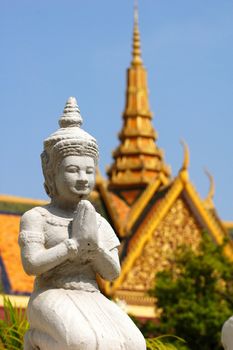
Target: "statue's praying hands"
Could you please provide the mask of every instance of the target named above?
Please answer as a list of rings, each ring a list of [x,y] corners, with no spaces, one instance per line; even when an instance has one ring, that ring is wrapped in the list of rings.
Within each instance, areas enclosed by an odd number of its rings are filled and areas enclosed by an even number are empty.
[[[93,253],[97,250],[99,246],[98,231],[96,216],[96,212],[93,206],[89,201],[85,200],[81,200],[77,206],[74,216],[72,227],[72,238],[77,242],[78,250],[82,253]]]

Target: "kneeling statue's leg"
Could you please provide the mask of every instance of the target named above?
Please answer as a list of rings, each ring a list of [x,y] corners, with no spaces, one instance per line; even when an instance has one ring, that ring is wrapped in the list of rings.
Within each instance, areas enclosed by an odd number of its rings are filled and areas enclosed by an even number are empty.
[[[36,329],[29,329],[26,333],[24,339],[24,350],[64,350],[64,347],[60,347],[56,340],[55,340],[49,335]]]
[[[32,344],[30,338],[30,336],[31,330],[28,330],[25,335],[24,338],[24,350],[33,350],[35,349]]]

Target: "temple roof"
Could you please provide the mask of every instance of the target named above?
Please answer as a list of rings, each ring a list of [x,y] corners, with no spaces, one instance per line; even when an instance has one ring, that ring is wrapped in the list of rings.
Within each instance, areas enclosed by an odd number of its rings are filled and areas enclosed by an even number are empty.
[[[154,309],[155,299],[149,298],[147,291],[154,286],[155,273],[168,266],[177,246],[184,244],[189,244],[196,250],[201,239],[203,232],[207,232],[216,244],[222,244],[226,237],[230,237],[229,232],[232,228],[232,223],[225,224],[220,219],[215,209],[209,208],[205,200],[201,199],[195,188],[189,179],[188,173],[188,169],[181,169],[177,176],[168,186],[160,187],[156,184],[152,184],[148,185],[147,189],[134,205],[129,213],[122,232],[128,232],[123,236],[121,255],[122,272],[118,279],[111,283],[107,282],[103,282],[103,289],[105,293],[113,297],[123,299],[130,305],[144,305],[147,309],[149,315]],[[224,250],[227,257],[233,262],[233,242],[229,241]]]
[[[125,299],[128,304],[128,309],[136,315],[141,314],[152,318],[154,300],[148,297],[146,290],[140,291],[140,285],[135,279],[134,271],[139,268],[138,264],[143,267],[148,265],[152,269],[151,263],[158,253],[158,248],[154,250],[151,256],[145,253],[148,245],[153,247],[153,237],[155,230],[162,230],[163,222],[175,209],[176,203],[182,199],[189,208],[187,216],[191,222],[196,222],[201,232],[206,229],[218,245],[227,237],[232,230],[233,225],[230,221],[225,224],[219,218],[214,208],[209,209],[205,201],[201,199],[189,179],[188,170],[183,167],[174,180],[165,186],[161,186],[161,178],[147,186],[146,190],[137,199],[132,208],[122,198],[107,190],[106,183],[100,181],[97,190],[92,193],[91,200],[98,212],[102,213],[112,224],[121,240],[120,254],[122,265],[122,273],[114,283],[102,282],[102,287],[106,294]],[[34,278],[25,274],[22,267],[18,242],[19,225],[21,214],[30,207],[43,205],[47,202],[10,196],[0,196],[0,207],[4,208],[7,204],[7,210],[0,212],[0,269],[2,282],[6,293],[16,295],[28,295],[32,291]],[[182,241],[184,227],[182,223],[177,223],[172,221],[173,231],[182,234],[179,239]],[[225,249],[226,254],[231,260],[233,257],[233,246],[230,242]],[[128,290],[128,277],[136,290]],[[164,252],[163,243],[157,238],[156,242]],[[166,260],[162,259],[163,254],[160,254],[160,261],[166,265]],[[198,240],[192,235],[194,244]],[[16,205],[20,212],[15,212]],[[149,283],[149,275],[147,275],[147,283]],[[155,271],[152,271],[154,277]]]

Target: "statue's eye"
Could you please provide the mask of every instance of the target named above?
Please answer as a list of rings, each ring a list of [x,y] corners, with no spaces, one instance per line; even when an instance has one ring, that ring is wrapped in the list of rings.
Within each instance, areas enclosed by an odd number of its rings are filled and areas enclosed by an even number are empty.
[[[73,166],[68,166],[67,168],[66,166],[66,171],[70,173],[75,173],[79,171],[79,169],[77,167]]]
[[[94,173],[94,169],[92,167],[88,167],[86,170],[86,173],[89,174],[93,174]]]

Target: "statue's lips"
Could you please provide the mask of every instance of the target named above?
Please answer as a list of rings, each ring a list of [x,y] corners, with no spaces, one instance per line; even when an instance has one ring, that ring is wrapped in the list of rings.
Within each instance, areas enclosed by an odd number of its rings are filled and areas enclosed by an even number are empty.
[[[75,187],[76,190],[85,190],[89,189],[89,185],[85,184],[77,184]]]

